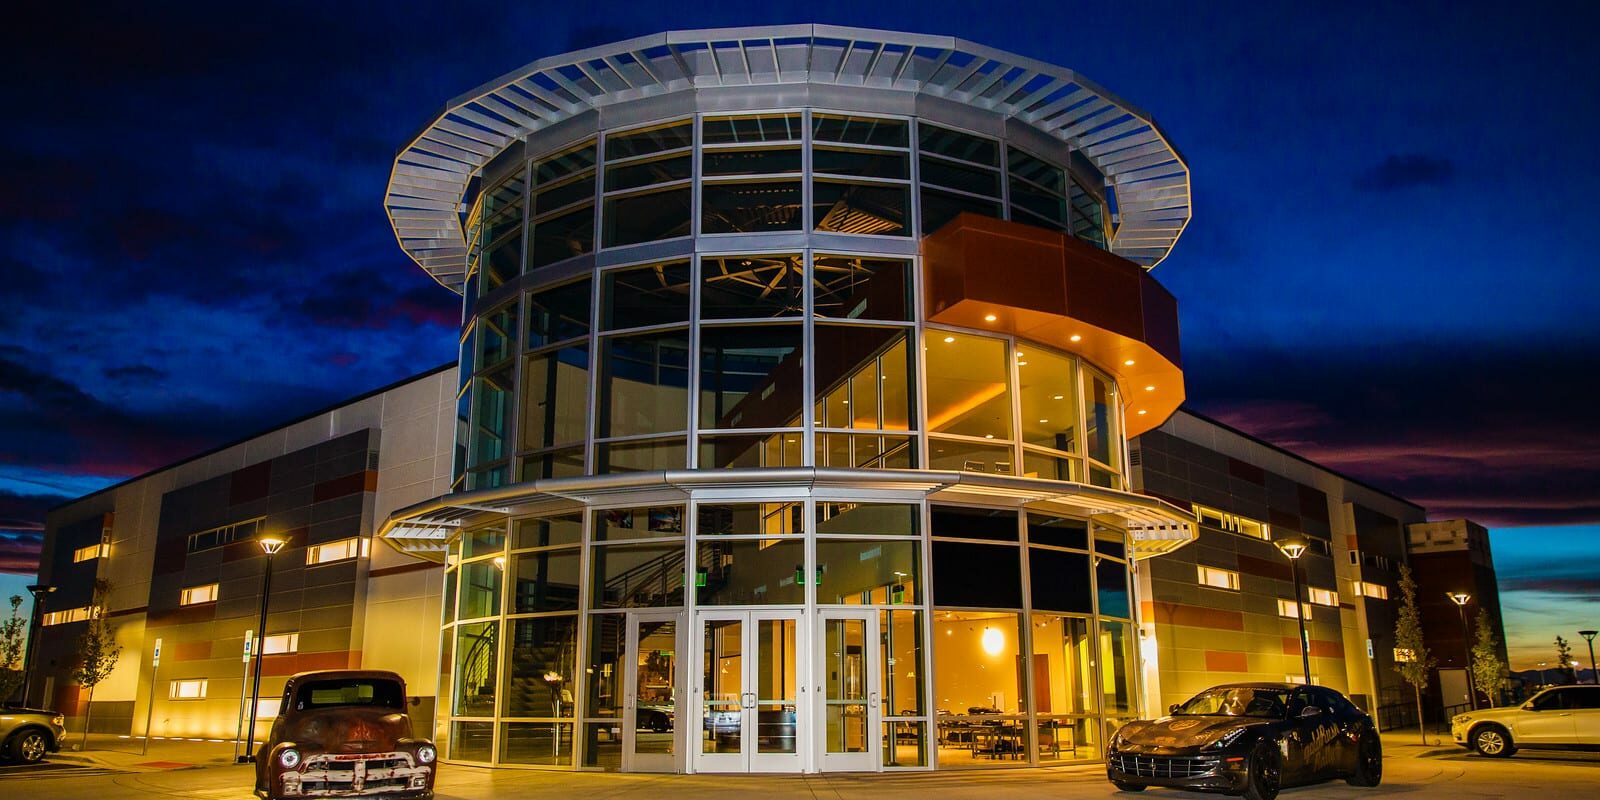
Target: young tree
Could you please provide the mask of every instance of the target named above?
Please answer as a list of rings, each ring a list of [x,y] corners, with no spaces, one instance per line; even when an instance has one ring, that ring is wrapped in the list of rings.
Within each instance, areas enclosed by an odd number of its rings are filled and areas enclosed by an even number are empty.
[[[1495,706],[1500,694],[1510,683],[1510,668],[1500,657],[1498,640],[1490,623],[1487,610],[1480,608],[1476,622],[1476,640],[1471,651],[1471,668],[1474,681],[1478,690],[1486,695],[1491,708]]]
[[[1405,681],[1413,686],[1416,696],[1419,726],[1423,744],[1427,744],[1423,713],[1421,689],[1427,685],[1430,671],[1435,664],[1425,645],[1416,598],[1416,585],[1409,566],[1402,565],[1400,569],[1401,578],[1400,585],[1403,600],[1395,628],[1395,649],[1409,653],[1409,659],[1404,661],[1397,659],[1395,668]]]
[[[24,674],[22,659],[24,642],[26,637],[27,621],[20,615],[19,608],[24,599],[19,595],[14,595],[9,598],[11,609],[11,615],[4,623],[0,623],[0,702],[7,701],[15,690],[23,684]]]
[[[1572,652],[1568,641],[1558,635],[1555,640],[1557,671],[1563,676],[1563,683],[1568,685],[1577,683],[1576,671],[1573,664]]]
[[[88,691],[82,749],[86,747],[92,712],[92,701],[94,688],[111,674],[122,648],[115,642],[115,632],[108,622],[108,608],[111,585],[109,581],[101,579],[95,582],[87,627],[78,642],[78,652],[79,662],[73,674],[74,680]]]

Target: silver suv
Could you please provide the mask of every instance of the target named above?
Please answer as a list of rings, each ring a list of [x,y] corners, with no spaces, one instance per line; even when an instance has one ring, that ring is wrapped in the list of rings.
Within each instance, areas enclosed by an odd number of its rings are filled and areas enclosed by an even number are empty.
[[[64,733],[64,716],[53,711],[9,706],[0,707],[0,746],[0,755],[11,760],[26,762],[36,762],[42,759],[46,753],[59,751]]]
[[[1489,757],[1507,757],[1520,748],[1535,749],[1600,749],[1600,686],[1569,685],[1546,689],[1519,706],[1471,711],[1455,716],[1452,721],[1452,735],[1457,744]]]

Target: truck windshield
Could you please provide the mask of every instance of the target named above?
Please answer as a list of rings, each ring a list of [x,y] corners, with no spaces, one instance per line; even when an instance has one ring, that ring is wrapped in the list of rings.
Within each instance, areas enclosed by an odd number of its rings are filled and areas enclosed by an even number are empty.
[[[390,681],[371,679],[346,679],[342,680],[325,680],[308,682],[299,689],[296,710],[303,710],[341,706],[369,706],[398,709],[404,708],[405,700],[400,684]]]

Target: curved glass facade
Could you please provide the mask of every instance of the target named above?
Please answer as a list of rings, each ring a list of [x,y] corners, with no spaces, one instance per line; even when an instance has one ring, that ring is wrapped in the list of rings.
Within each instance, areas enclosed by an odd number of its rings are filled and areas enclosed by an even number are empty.
[[[1039,764],[1098,758],[1108,730],[1138,712],[1128,533],[1119,518],[1001,493],[931,497],[925,489],[872,485],[873,470],[921,470],[1043,480],[1062,494],[1126,489],[1122,386],[1082,356],[1015,336],[928,322],[922,308],[920,238],[967,211],[1073,235],[1104,249],[1108,216],[1102,177],[1061,143],[1023,146],[939,120],[806,108],[677,116],[581,134],[491,165],[470,215],[455,489],[509,491],[562,478],[738,468],[831,468],[862,471],[823,492],[746,472],[726,486],[563,497],[559,491],[466,520],[448,548],[438,736],[450,761],[491,764],[662,771],[817,771]]]

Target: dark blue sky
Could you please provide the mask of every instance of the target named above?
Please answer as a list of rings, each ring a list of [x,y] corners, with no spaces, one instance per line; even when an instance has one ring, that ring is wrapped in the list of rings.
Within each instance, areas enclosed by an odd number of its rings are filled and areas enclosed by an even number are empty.
[[[0,569],[22,570],[45,506],[451,359],[455,297],[432,283],[396,246],[381,207],[393,152],[450,98],[543,55],[661,30],[785,22],[824,22],[959,36],[1073,68],[1155,115],[1193,167],[1195,221],[1157,275],[1180,299],[1192,407],[1427,505],[1436,517],[1467,515],[1496,528],[1496,544],[1518,565],[1507,589],[1532,592],[1592,624],[1600,577],[1549,582],[1574,556],[1538,544],[1552,529],[1600,561],[1600,441],[1592,397],[1600,387],[1600,282],[1590,234],[1600,217],[1599,74],[1591,36],[1600,17],[1592,4],[937,3],[680,4],[454,3],[73,6],[16,13],[0,35],[7,123],[0,132],[0,438]],[[1515,527],[1567,526],[1519,535]]]

